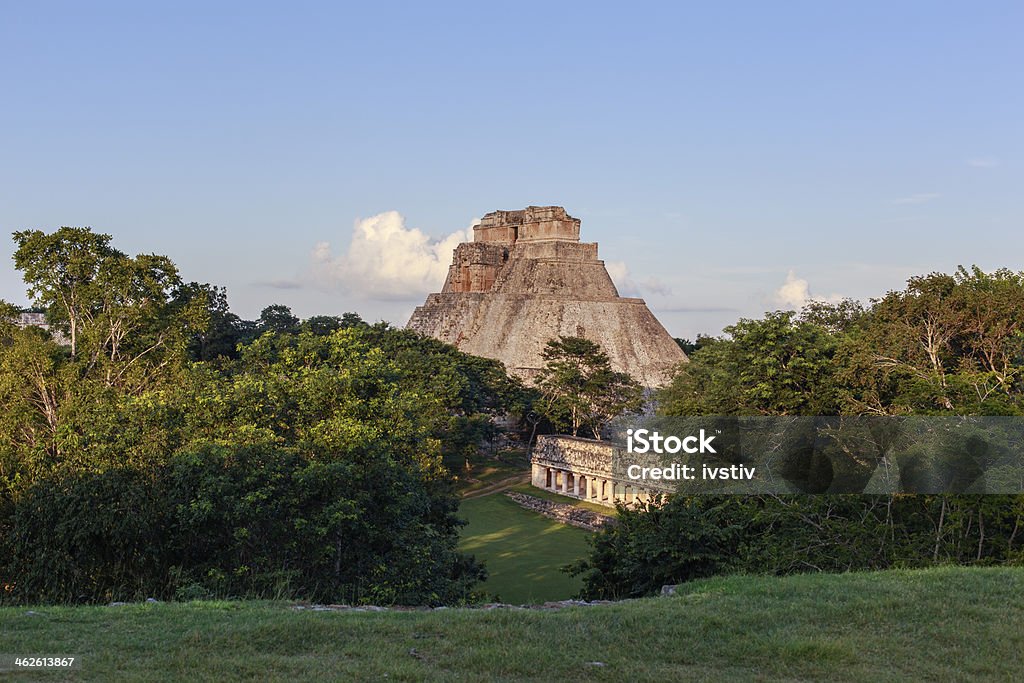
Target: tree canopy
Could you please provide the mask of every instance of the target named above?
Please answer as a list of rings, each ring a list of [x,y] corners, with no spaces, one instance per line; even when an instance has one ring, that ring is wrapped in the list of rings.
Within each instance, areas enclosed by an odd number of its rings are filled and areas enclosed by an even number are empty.
[[[581,430],[599,440],[602,430],[612,419],[624,413],[638,411],[643,405],[642,387],[627,374],[613,371],[609,357],[598,344],[586,338],[561,336],[548,342],[542,354],[546,364],[537,376],[536,384],[541,394],[539,405],[544,415],[558,428],[568,428],[575,437]]]
[[[23,270],[29,293],[44,310],[52,332],[10,324],[15,308],[0,307],[0,577],[11,589],[0,601],[104,601],[145,597],[258,596],[286,595],[332,601],[419,604],[453,603],[468,599],[484,572],[477,562],[456,552],[459,522],[450,472],[441,464],[445,448],[476,448],[480,427],[494,415],[524,410],[530,394],[496,362],[468,356],[449,346],[385,324],[367,325],[356,313],[299,320],[285,305],[268,305],[257,322],[244,321],[230,311],[223,287],[183,281],[170,258],[149,254],[131,257],[113,248],[110,237],[84,228],[63,228],[53,233],[15,232],[16,264]]]
[[[812,302],[799,313],[776,310],[757,320],[742,319],[717,338],[703,338],[658,397],[662,414],[677,416],[781,415],[1024,415],[1024,274],[1002,269],[988,274],[975,267],[911,278],[904,290],[892,291],[866,306],[854,301]],[[1024,495],[677,495],[634,510],[620,510],[619,524],[597,535],[591,557],[575,567],[585,577],[585,596],[607,598],[633,597],[653,593],[662,585],[726,572],[773,573],[867,569],[947,563],[1020,564],[1024,556],[1020,531],[1024,524]],[[953,443],[952,489],[976,476],[971,437]],[[904,480],[922,476],[912,458],[899,473]]]
[[[775,311],[758,320],[744,319],[726,329],[723,338],[705,339],[659,396],[662,412],[672,415],[888,415],[913,414],[1020,415],[1024,409],[1024,274],[1001,269],[992,273],[960,267],[954,275],[934,273],[909,279],[905,290],[889,292],[866,307],[849,300],[836,303],[812,302],[800,313]]]

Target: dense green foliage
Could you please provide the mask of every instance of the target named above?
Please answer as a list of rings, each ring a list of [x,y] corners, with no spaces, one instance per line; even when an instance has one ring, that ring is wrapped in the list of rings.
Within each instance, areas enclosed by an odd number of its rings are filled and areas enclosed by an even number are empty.
[[[575,437],[582,429],[587,435],[600,440],[604,428],[612,419],[624,413],[637,411],[642,405],[642,387],[627,374],[613,371],[609,357],[597,343],[585,338],[560,336],[547,342],[542,354],[545,364],[535,380],[542,396],[537,405],[543,414],[556,428],[569,429]]]
[[[452,546],[453,502],[430,493],[414,468],[398,468],[382,459],[368,458],[363,463],[329,454],[313,458],[300,450],[265,446],[233,447],[208,445],[177,454],[145,471],[121,467],[99,472],[53,474],[18,495],[7,518],[5,574],[13,585],[11,598],[41,602],[105,601],[114,598],[195,598],[215,595],[298,596],[319,600],[385,603],[447,603],[465,600],[472,583],[480,577],[479,568],[456,554]]]
[[[1024,274],[1001,270],[991,274],[962,268],[954,275],[933,274],[910,279],[906,290],[890,292],[866,307],[851,301],[809,304],[801,313],[773,312],[758,320],[740,320],[721,338],[701,338],[668,387],[659,393],[660,411],[665,416],[982,415],[1024,415]],[[585,576],[585,594],[596,598],[646,595],[662,585],[728,572],[782,573],[884,568],[949,563],[1024,563],[1024,495],[904,495],[888,496],[677,496],[662,504],[621,511],[620,524],[595,536],[592,557],[575,568]],[[964,491],[978,473],[962,469],[977,467],[968,430],[935,447],[904,462],[900,474],[905,489]],[[837,459],[851,464],[846,478],[869,477],[876,463]],[[1020,463],[1019,444],[992,450],[988,458],[1009,457]],[[825,491],[833,473],[830,469],[821,487],[801,478],[798,490]],[[953,467],[932,467],[937,457]],[[815,467],[802,467],[803,477]]]
[[[173,264],[163,256],[128,257],[109,246],[110,238],[84,229],[66,228],[49,235],[37,231],[17,233],[15,259],[59,339],[38,328],[21,329],[8,322],[13,311],[5,307],[0,325],[0,581],[7,589],[0,599],[15,601],[97,601],[144,596],[219,595],[248,596],[293,595],[322,600],[419,604],[465,600],[482,569],[456,551],[459,526],[450,474],[442,465],[442,443],[474,449],[496,414],[524,409],[529,396],[496,362],[467,356],[448,346],[384,324],[368,325],[353,314],[300,321],[284,306],[267,306],[258,322],[246,323],[228,311],[223,289],[181,281]]]
[[[725,330],[725,338],[704,338],[659,397],[662,412],[668,415],[889,415],[913,414],[1024,415],[1024,274],[1003,270],[989,273],[961,268],[955,275],[935,274],[911,278],[905,290],[890,292],[866,308],[851,300],[833,304],[813,302],[800,313],[774,312],[759,320],[744,319]]]
[[[814,571],[835,572],[921,567],[946,564],[1024,564],[1024,496],[924,496],[819,495],[812,496],[674,496],[660,503],[619,511],[618,524],[594,536],[591,558],[575,565],[575,572],[583,574],[585,597],[615,599],[653,594],[662,586],[727,573],[788,574]]]

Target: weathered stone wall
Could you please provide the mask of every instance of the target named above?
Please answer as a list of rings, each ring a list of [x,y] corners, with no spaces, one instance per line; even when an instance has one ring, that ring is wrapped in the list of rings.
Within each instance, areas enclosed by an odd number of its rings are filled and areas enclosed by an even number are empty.
[[[525,259],[550,259],[562,261],[593,261],[604,264],[597,260],[598,254],[598,243],[591,243],[560,241],[535,241],[525,242],[519,241],[516,245],[516,256]]]
[[[491,292],[502,294],[531,295],[544,295],[573,300],[602,301],[613,301],[618,299],[618,293],[602,261],[597,259],[597,245],[567,242],[535,242],[531,243],[519,243],[511,248],[508,261],[499,272]]]
[[[604,527],[614,523],[614,518],[578,506],[574,504],[560,503],[542,499],[516,492],[506,492],[505,495],[524,508],[541,514],[562,523],[593,531],[598,531]]]
[[[612,461],[617,448],[613,443],[567,436],[541,435],[537,440],[531,456],[532,463],[558,467],[579,473],[608,478],[612,477]]]
[[[535,487],[601,505],[613,506],[617,503],[632,505],[654,499],[660,492],[644,488],[636,481],[616,476],[613,470],[613,462],[619,447],[612,443],[565,436],[540,436],[531,454],[531,484]]]
[[[486,292],[491,290],[498,273],[508,260],[510,247],[499,244],[472,242],[460,244],[456,249],[442,293]]]
[[[646,387],[665,385],[676,365],[687,358],[641,299],[620,297],[602,261],[598,259],[598,244],[579,242],[579,220],[567,215],[562,207],[530,207],[521,211],[490,212],[476,228],[475,241],[457,246],[442,293],[429,295],[423,306],[417,307],[407,326],[426,335],[451,343],[468,353],[502,361],[511,372],[530,382],[543,366],[542,352],[547,342],[560,336],[583,336],[602,345],[616,371],[627,373]]]
[[[614,370],[627,373],[646,387],[654,387],[666,384],[675,366],[686,359],[676,344],[641,300],[620,298],[616,300],[585,300],[548,296],[467,293],[458,295],[434,294],[413,315],[408,327],[457,346],[466,353],[501,360],[511,372],[530,382],[543,366],[542,353],[547,342],[559,336],[582,336],[597,342],[607,352]]]
[[[568,215],[562,207],[552,206],[541,207],[531,206],[523,210],[513,211],[497,211],[488,213],[474,229],[474,242],[489,242],[505,244],[513,244],[519,241],[542,240],[562,240],[579,241],[580,220]]]
[[[51,328],[47,321],[44,313],[34,312],[20,312],[17,317],[13,319],[13,323],[22,328],[31,327],[36,327],[49,332],[53,341],[61,345],[70,345],[70,340],[61,330],[57,329]]]
[[[48,329],[49,327],[44,313],[34,312],[20,312],[15,320],[15,324],[22,328],[32,326],[44,329]]]

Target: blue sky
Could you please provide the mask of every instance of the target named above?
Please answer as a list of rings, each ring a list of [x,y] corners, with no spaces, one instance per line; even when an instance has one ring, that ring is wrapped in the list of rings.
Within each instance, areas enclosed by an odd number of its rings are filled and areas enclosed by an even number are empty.
[[[450,257],[430,248],[490,210],[558,203],[583,221],[583,240],[598,241],[624,292],[644,296],[671,333],[691,337],[811,296],[867,298],[901,286],[908,276],[968,264],[1024,270],[1024,40],[1024,3],[891,2],[657,3],[372,4],[312,3],[5,3],[0,18],[0,230],[85,225],[110,234],[123,251],[166,253],[188,279],[226,285],[233,309],[248,318],[270,303],[287,303],[301,316],[350,312],[402,324]],[[8,241],[0,265],[0,298],[26,303]]]

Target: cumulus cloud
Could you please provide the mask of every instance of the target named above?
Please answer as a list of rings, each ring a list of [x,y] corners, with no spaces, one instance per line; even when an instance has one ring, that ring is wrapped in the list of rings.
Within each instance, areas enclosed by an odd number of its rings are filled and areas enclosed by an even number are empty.
[[[934,200],[940,197],[941,195],[937,193],[919,193],[895,199],[890,203],[897,205],[914,205],[923,204]]]
[[[643,290],[653,294],[664,296],[669,296],[673,293],[670,287],[657,278],[653,277],[648,277],[640,282],[640,288]]]
[[[774,293],[771,303],[790,309],[798,310],[811,301],[822,301],[834,303],[843,299],[842,295],[836,294],[826,297],[817,297],[812,294],[809,282],[805,279],[797,277],[795,271],[789,270],[785,281]]]
[[[336,255],[328,242],[318,242],[311,254],[312,277],[318,285],[325,288],[339,288],[372,298],[385,299],[417,298],[426,293],[439,290],[445,279],[454,249],[458,244],[472,239],[471,228],[454,232],[438,240],[432,238],[418,229],[406,227],[404,216],[396,211],[390,211],[356,221],[347,251]]]
[[[665,296],[671,295],[671,289],[657,278],[649,277],[638,281],[632,277],[625,263],[620,261],[608,261],[606,265],[606,269],[617,288],[621,296],[632,297],[639,297],[644,292]]]
[[[636,294],[638,291],[635,283],[630,276],[626,264],[620,261],[608,261],[606,264],[606,270],[619,291],[620,295],[629,295]]]
[[[783,285],[776,290],[774,296],[775,303],[787,307],[797,309],[802,307],[811,297],[809,284],[806,279],[798,278],[793,270],[790,270]]]

